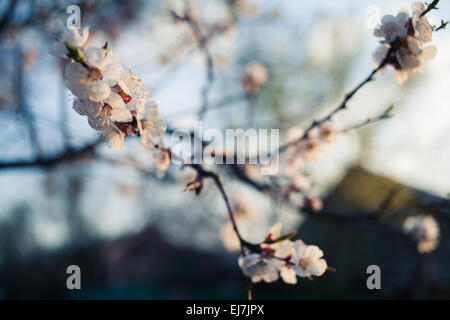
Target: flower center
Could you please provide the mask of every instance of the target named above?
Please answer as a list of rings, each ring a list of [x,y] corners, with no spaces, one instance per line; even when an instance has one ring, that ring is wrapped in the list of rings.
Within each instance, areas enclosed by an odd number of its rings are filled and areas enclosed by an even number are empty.
[[[112,113],[113,108],[108,104],[105,103],[102,108],[100,112],[98,117],[98,121],[103,125],[107,125],[108,128],[110,124],[110,117]]]
[[[116,124],[120,131],[124,133],[126,137],[140,134],[137,126],[137,121],[135,117],[132,118],[134,119],[130,122],[118,122],[114,123]]]
[[[404,26],[407,30],[408,35],[413,36],[415,35],[415,31],[414,30],[412,18],[411,18],[409,19],[408,19],[404,25]]]
[[[302,268],[305,269],[311,264],[311,259],[309,258],[303,258],[299,260],[299,263]]]
[[[120,95],[125,104],[127,104],[131,102],[132,101],[132,97],[125,92],[117,83],[116,85],[111,88],[113,92],[114,92]]]

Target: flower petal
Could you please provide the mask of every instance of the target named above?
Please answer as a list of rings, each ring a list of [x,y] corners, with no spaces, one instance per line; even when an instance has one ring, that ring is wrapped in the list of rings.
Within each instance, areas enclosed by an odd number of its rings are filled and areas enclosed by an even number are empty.
[[[89,36],[89,29],[90,28],[86,27],[82,29],[81,28],[81,33],[79,29],[71,28],[67,30],[63,36],[63,41],[68,43],[73,46],[78,47],[82,47],[85,43],[87,40]]]
[[[115,109],[125,109],[126,107],[126,106],[122,98],[119,94],[112,92],[111,92],[109,96],[103,102],[108,104]]]
[[[133,118],[131,113],[129,110],[125,109],[114,109],[112,112],[112,116],[119,122],[131,122]]]

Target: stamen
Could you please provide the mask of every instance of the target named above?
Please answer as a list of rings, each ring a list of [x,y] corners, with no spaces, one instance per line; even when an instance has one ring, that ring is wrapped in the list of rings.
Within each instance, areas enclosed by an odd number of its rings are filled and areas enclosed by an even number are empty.
[[[122,98],[125,104],[127,104],[132,101],[132,97],[126,93],[122,90],[123,91],[117,93],[122,97]]]
[[[122,98],[125,104],[127,104],[132,101],[132,97],[125,92],[118,84],[116,84],[111,88],[113,92],[114,92],[120,95]]]
[[[308,258],[304,259],[300,259],[299,262],[300,266],[304,269],[305,269],[309,266],[310,262],[310,259]]]

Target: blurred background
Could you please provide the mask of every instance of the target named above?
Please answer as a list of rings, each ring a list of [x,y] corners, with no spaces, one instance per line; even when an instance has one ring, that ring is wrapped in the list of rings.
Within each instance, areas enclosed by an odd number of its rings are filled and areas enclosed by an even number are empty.
[[[159,106],[160,114],[170,127],[191,130],[207,96],[209,108],[204,114],[204,128],[278,128],[282,137],[293,126],[307,127],[313,118],[324,114],[338,104],[346,92],[368,75],[373,66],[370,56],[379,44],[372,31],[382,15],[395,13],[404,7],[410,8],[412,1],[344,1],[190,0],[192,13],[208,41],[208,48],[213,64],[214,81],[208,81],[209,66],[189,24],[174,19],[174,14],[183,9],[184,1],[50,1],[5,0],[0,3],[0,284],[0,299],[58,298],[62,299],[246,299],[246,282],[237,264],[238,255],[227,237],[227,214],[225,206],[214,186],[207,184],[199,196],[182,190],[193,177],[193,172],[173,165],[164,173],[157,169],[154,154],[143,147],[137,139],[129,138],[126,151],[116,152],[97,141],[97,133],[71,107],[73,96],[64,86],[62,78],[63,62],[49,54],[49,45],[64,31],[67,7],[72,4],[80,5],[82,26],[90,26],[90,44],[101,46],[107,41],[120,62],[139,75]],[[311,281],[304,280],[294,287],[283,283],[254,285],[254,299],[399,299],[450,298],[450,249],[448,244],[450,175],[450,92],[446,78],[450,65],[450,33],[443,29],[432,36],[438,52],[425,71],[401,86],[395,85],[392,69],[379,75],[352,99],[348,110],[336,116],[335,123],[344,126],[364,121],[394,104],[394,118],[339,136],[318,161],[308,164],[308,173],[313,184],[313,192],[324,200],[325,207],[342,210],[375,210],[392,198],[386,213],[402,210],[409,214],[432,214],[439,223],[441,234],[440,245],[432,254],[418,254],[415,242],[398,234],[365,228],[359,224],[304,216],[224,173],[224,184],[233,204],[246,212],[246,218],[237,220],[245,236],[254,241],[261,240],[272,223],[281,220],[287,231],[298,230],[301,239],[322,249],[329,265],[338,270]],[[255,60],[267,68],[267,81],[254,95],[246,94],[243,82],[248,64]],[[82,290],[66,289],[66,267],[79,264],[82,272]],[[368,290],[366,268],[373,264],[380,265],[382,273],[382,290]],[[450,3],[444,1],[429,16],[430,23],[439,25],[441,18],[450,18]]]

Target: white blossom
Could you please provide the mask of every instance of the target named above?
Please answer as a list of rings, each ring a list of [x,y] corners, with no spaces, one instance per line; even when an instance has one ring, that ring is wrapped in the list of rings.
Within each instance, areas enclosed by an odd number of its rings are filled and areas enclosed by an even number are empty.
[[[317,160],[321,155],[324,149],[325,145],[334,142],[338,130],[329,122],[322,122],[319,126],[315,127],[309,131],[306,137],[304,137],[304,131],[298,127],[293,127],[287,131],[287,139],[288,147],[286,151],[287,169],[288,172],[296,173],[300,170],[304,163],[308,161]]]
[[[420,215],[418,216],[411,216],[405,219],[403,223],[403,228],[404,232],[412,236],[413,239],[418,242],[417,248],[420,253],[428,253],[434,251],[438,245],[439,241],[439,237],[440,231],[439,226],[437,222],[432,215]]]
[[[317,246],[313,245],[307,245],[301,240],[296,240],[293,245],[293,258],[294,264],[293,268],[298,276],[302,277],[321,276],[327,269],[327,264],[323,256],[323,252]]]
[[[71,62],[67,64],[64,70],[64,75],[65,83],[66,87],[70,89],[74,95],[81,99],[87,99],[100,102],[107,98],[111,92],[110,88],[107,83],[100,80],[98,74],[96,74],[94,70],[88,70],[80,64],[76,62]]]
[[[77,98],[76,98],[73,103],[73,109],[79,114],[85,116],[94,116],[98,115],[101,111],[103,106],[103,103],[89,100],[84,100]]]
[[[121,131],[116,125],[112,124],[101,132],[101,139],[106,143],[110,145],[115,151],[119,151],[123,146],[124,148],[124,135]]]
[[[247,65],[247,74],[257,85],[261,85],[265,83],[268,79],[268,75],[266,67],[262,64],[258,62],[252,62]]]
[[[293,242],[287,239],[282,241],[276,241],[278,239],[282,236],[281,232],[282,228],[282,222],[277,222],[269,229],[269,233],[266,237],[265,242],[275,241],[274,243],[267,244],[263,244],[260,246],[264,249],[269,249],[269,251],[273,251],[273,256],[272,263],[276,265],[282,279],[285,283],[292,284],[296,284],[297,282],[296,274],[291,263],[289,261],[293,254]]]
[[[308,132],[307,136],[302,128],[295,126],[291,128],[287,131],[286,138],[288,145],[285,155],[285,174],[291,181],[291,186],[299,190],[304,191],[310,189],[311,185],[310,181],[304,171],[304,166],[306,162],[316,160],[321,156],[326,145],[334,142],[339,131],[331,122],[327,121],[315,127]]]
[[[390,15],[382,17],[381,24],[374,32],[375,36],[383,38],[381,45],[372,56],[377,66],[384,61],[395,68],[396,72],[395,79],[397,83],[402,84],[410,77],[423,71],[425,67],[425,61],[433,58],[436,54],[437,50],[435,46],[424,47],[423,44],[431,41],[433,28],[425,16],[420,16],[425,10],[424,4],[416,2],[412,6],[412,17],[410,17],[407,8],[400,11],[396,17]]]
[[[268,73],[266,67],[262,64],[258,62],[254,61],[255,62],[250,62],[247,66],[246,70],[246,74],[242,81],[243,86],[245,91],[249,94],[255,94],[259,90],[261,86],[267,82],[268,78]]]
[[[320,276],[327,270],[327,264],[323,258],[323,253],[317,246],[311,245],[306,246],[302,240],[292,241],[283,237],[281,233],[282,225],[279,221],[270,228],[269,232],[264,241],[260,244],[258,249],[250,248],[245,248],[245,252],[251,251],[248,255],[240,256],[238,262],[245,275],[251,278],[253,283],[261,281],[270,282],[276,281],[280,276],[285,283],[292,284],[297,284],[297,276],[303,277]]]
[[[58,55],[71,59],[64,69],[64,80],[66,87],[70,89],[76,97],[73,103],[74,110],[79,114],[87,117],[89,125],[94,129],[100,131],[102,139],[118,151],[123,145],[125,137],[132,135],[140,136],[142,143],[150,148],[154,147],[158,139],[167,128],[160,117],[155,103],[147,101],[151,94],[143,88],[142,79],[138,76],[122,66],[113,55],[111,50],[106,43],[102,48],[96,47],[84,48],[90,31],[86,28],[81,31],[71,29],[66,32],[60,41],[52,45],[51,51]],[[167,160],[163,160],[160,167],[167,166]]]
[[[238,263],[242,270],[245,275],[250,278],[253,283],[257,283],[261,281],[268,283],[278,280],[279,276],[277,265],[270,260],[265,258],[259,254],[255,253],[253,254],[249,254],[244,257],[240,256],[238,260]]]
[[[104,101],[100,110],[97,114],[88,115],[88,121],[91,127],[97,130],[103,130],[110,125],[111,121],[124,122],[131,122],[133,118],[131,112],[127,109],[125,104],[122,99],[119,95],[115,93],[111,93]]]
[[[405,27],[405,25],[410,18],[409,14],[407,9],[402,9],[395,17],[392,15],[387,15],[382,17],[380,26],[374,30],[374,35],[385,39],[381,42],[390,44],[398,38],[402,39],[407,37],[407,30]]]
[[[59,57],[68,58],[68,54],[69,54],[66,43],[70,46],[75,48],[79,48],[83,47],[87,40],[89,36],[89,29],[90,28],[86,27],[80,30],[73,28],[66,30],[61,40],[53,42],[50,48],[50,53],[54,55]]]
[[[426,9],[424,5],[420,1],[412,4],[412,22],[415,33],[416,39],[424,43],[432,41],[432,37],[433,27],[428,21],[426,17],[421,17],[421,15]]]
[[[121,122],[128,122],[132,121],[132,116],[131,112],[127,108],[122,98],[119,94],[112,92],[106,100],[105,98],[104,104],[109,106],[112,108],[111,113],[111,115],[116,121]]]
[[[146,107],[146,110],[142,118],[138,116],[137,119],[137,123],[139,128],[141,141],[143,144],[149,148],[154,148],[160,136],[164,133],[166,129],[166,125],[162,118],[159,116],[157,107],[154,102],[149,102]]]
[[[142,79],[138,75],[127,69],[124,69],[121,74],[119,79],[116,83],[118,87],[133,99],[126,106],[131,110],[135,110],[140,118],[144,116],[145,110],[145,103],[147,99],[151,97],[151,94],[143,88]]]
[[[280,274],[281,277],[284,282],[288,284],[297,284],[297,275],[294,269],[290,264],[286,263],[285,263],[281,266],[279,266]]]
[[[83,63],[73,61],[66,66],[64,72],[64,77],[66,85],[72,92],[76,96],[81,99],[88,99],[94,101],[102,101],[109,97],[111,90],[109,82],[119,80],[123,72],[123,67],[115,60],[110,49],[92,47],[87,49],[83,53]]]
[[[275,251],[274,256],[280,260],[275,259],[274,261],[280,271],[280,275],[282,279],[285,283],[292,284],[297,284],[297,276],[292,264],[289,262],[280,259],[285,259],[289,261],[293,254],[293,242],[289,240],[285,240],[283,241],[272,245],[272,247]]]

